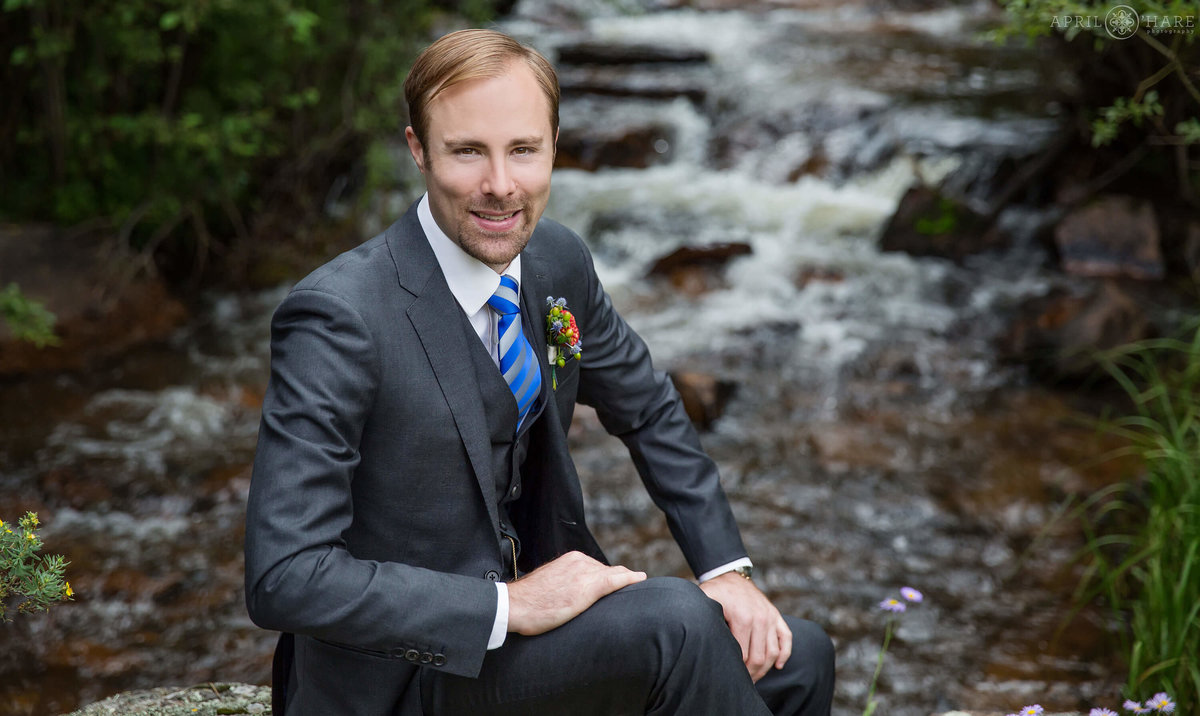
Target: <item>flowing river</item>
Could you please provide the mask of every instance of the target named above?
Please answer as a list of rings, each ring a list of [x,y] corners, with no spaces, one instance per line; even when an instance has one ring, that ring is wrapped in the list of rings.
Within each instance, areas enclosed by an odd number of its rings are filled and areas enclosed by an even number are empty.
[[[1079,541],[1055,513],[1068,496],[1088,493],[1112,478],[1113,470],[1081,467],[1107,447],[1076,415],[1068,397],[1030,384],[1023,369],[998,362],[994,345],[1021,302],[1066,283],[1023,227],[1038,218],[1014,212],[1003,218],[1017,237],[1012,247],[957,264],[878,250],[878,234],[910,184],[943,180],[972,197],[986,197],[998,166],[1036,154],[1057,128],[1046,116],[1054,69],[1033,53],[983,43],[975,33],[989,21],[989,3],[908,10],[854,3],[636,5],[626,0],[525,0],[501,26],[557,59],[564,88],[563,137],[615,146],[627,167],[557,170],[548,214],[584,235],[616,305],[649,343],[660,368],[704,374],[729,387],[729,403],[702,440],[719,464],[763,586],[783,609],[824,624],[838,645],[837,715],[861,713],[887,619],[876,605],[908,584],[927,596],[900,619],[880,682],[878,714],[920,716],[953,707],[1011,711],[1036,700],[1051,710],[1085,707],[1096,697],[1115,698],[1119,677],[1097,615],[1087,611],[1062,631],[1075,579],[1069,560]],[[0,714],[57,714],[121,689],[217,680],[267,681],[273,637],[250,624],[242,605],[242,520],[267,365],[269,315],[287,289],[208,295],[190,323],[163,345],[147,346],[89,373],[0,383],[0,517],[38,509],[48,550],[68,556],[76,602],[0,627]],[[594,415],[581,410],[571,435],[593,527],[612,560],[657,574],[687,574],[686,566],[617,440],[605,435]],[[649,265],[678,247],[743,242],[751,253],[681,281],[646,276]],[[415,196],[403,191],[381,198],[377,227],[390,222]],[[411,186],[412,173],[397,142],[398,171]]]

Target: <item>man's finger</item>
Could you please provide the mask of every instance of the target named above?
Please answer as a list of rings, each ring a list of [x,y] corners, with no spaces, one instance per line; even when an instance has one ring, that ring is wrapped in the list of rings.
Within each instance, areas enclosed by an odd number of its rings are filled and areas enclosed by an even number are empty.
[[[746,665],[754,682],[764,675],[769,667],[769,634],[757,624],[753,624],[750,638],[749,657],[746,661]]]
[[[781,615],[778,619],[777,631],[780,650],[775,662],[775,669],[782,669],[791,655],[793,640],[793,636],[785,620]]]

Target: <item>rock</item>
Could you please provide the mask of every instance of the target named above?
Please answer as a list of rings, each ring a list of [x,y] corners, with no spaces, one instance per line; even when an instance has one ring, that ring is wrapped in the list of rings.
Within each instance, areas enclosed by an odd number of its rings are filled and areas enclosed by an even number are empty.
[[[670,128],[655,123],[641,126],[623,127],[610,131],[599,131],[595,128],[577,129],[562,129],[558,141],[554,168],[568,168],[594,171],[603,167],[619,167],[643,169],[653,165],[665,163],[671,158],[670,149],[673,143],[673,134]]]
[[[564,95],[591,94],[595,95],[652,99],[673,99],[677,97],[683,97],[700,104],[706,99],[710,80],[707,72],[701,73],[685,71],[689,66],[668,73],[642,70],[642,66],[587,66],[583,67],[564,67],[558,73],[560,86]]]
[[[1055,228],[1054,239],[1063,269],[1069,273],[1100,277],[1124,276],[1141,280],[1161,280],[1166,272],[1161,250],[1160,235],[1152,203],[1130,197],[1108,195],[1100,198],[1066,215]]]
[[[271,714],[271,687],[234,683],[210,683],[183,688],[167,687],[121,693],[73,712],[65,716],[215,716],[219,714],[258,714],[267,716]]]
[[[893,215],[889,220],[879,240],[879,245],[882,251],[900,251],[915,256],[934,256],[960,261],[967,256],[989,250],[1001,248],[1006,244],[1006,239],[999,231],[989,230],[987,219],[960,202],[945,196],[936,190],[925,186],[914,186],[905,193]]]
[[[1095,369],[1094,353],[1150,337],[1154,332],[1152,325],[1135,299],[1111,280],[1093,286],[1083,295],[1073,295],[1063,291],[1056,291],[1030,301],[1019,309],[1018,315],[1006,333],[999,340],[998,351],[1002,359],[1030,365],[1035,371],[1053,378],[1080,379],[1089,376]]]
[[[746,243],[734,242],[697,247],[683,246],[657,260],[648,271],[648,276],[666,276],[676,289],[688,295],[696,296],[718,287],[721,283],[720,277],[715,273],[715,269],[719,268],[735,257],[752,253],[751,247]]]
[[[27,298],[41,302],[58,317],[55,329],[61,345],[41,348],[17,339],[0,320],[0,377],[82,370],[97,361],[119,354],[138,344],[164,339],[187,318],[187,311],[181,303],[170,295],[160,278],[141,276],[127,278],[119,273],[127,268],[111,258],[111,242],[92,236],[65,238],[50,227],[23,225],[0,225],[0,289],[15,281]]]
[[[560,46],[557,50],[558,65],[596,65],[661,64],[665,63],[680,64],[701,64],[709,62],[709,57],[706,51],[696,48],[632,44],[617,44],[594,41],[587,41],[578,43]]]
[[[667,275],[676,270],[686,267],[717,267],[722,266],[735,256],[748,255],[754,252],[748,244],[740,242],[730,242],[697,247],[683,246],[657,260],[649,270],[648,275]]]
[[[685,409],[692,422],[699,430],[708,430],[721,415],[736,390],[736,384],[730,381],[722,380],[703,373],[680,371],[670,372],[670,377],[683,400]]]

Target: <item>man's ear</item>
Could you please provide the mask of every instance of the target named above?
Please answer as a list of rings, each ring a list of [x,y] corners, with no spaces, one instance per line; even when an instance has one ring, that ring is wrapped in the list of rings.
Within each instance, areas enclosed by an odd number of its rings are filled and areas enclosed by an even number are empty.
[[[411,154],[419,170],[424,174],[425,172],[425,165],[424,148],[411,126],[407,126],[405,130],[405,137]]]
[[[556,128],[553,142],[552,153],[552,159],[556,159],[557,153],[557,145],[560,129]]]

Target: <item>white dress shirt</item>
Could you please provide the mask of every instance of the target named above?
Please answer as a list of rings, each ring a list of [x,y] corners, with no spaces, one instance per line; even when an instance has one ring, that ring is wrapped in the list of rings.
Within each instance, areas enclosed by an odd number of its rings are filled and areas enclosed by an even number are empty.
[[[497,326],[494,312],[489,309],[487,302],[499,286],[501,275],[467,253],[449,238],[436,222],[429,207],[428,194],[419,201],[417,209],[419,221],[452,293],[494,361],[499,366]],[[487,648],[491,650],[503,645],[507,632],[509,609],[509,597],[506,584],[498,581],[496,585],[498,592],[497,611]],[[703,582],[742,566],[753,566],[748,556],[701,574],[698,581]],[[503,273],[516,279],[519,288],[521,278],[521,256],[517,255]]]

